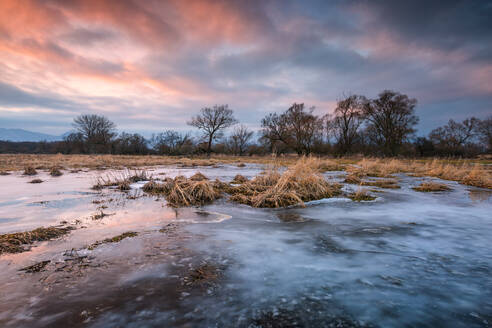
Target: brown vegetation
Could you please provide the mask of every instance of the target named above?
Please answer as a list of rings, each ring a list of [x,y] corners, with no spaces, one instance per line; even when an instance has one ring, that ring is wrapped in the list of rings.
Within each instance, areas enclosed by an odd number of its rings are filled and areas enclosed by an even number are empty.
[[[24,169],[24,173],[22,174],[30,176],[38,174],[37,173],[37,172],[35,168],[31,166],[26,166]]]
[[[42,261],[30,266],[25,267],[19,270],[20,271],[24,271],[27,273],[34,273],[42,271],[46,266],[48,264],[52,261],[48,260],[46,261]]]
[[[248,179],[242,175],[238,174],[232,179],[231,183],[236,184],[240,184],[244,183],[248,181]]]
[[[112,173],[108,174],[104,177],[98,177],[96,182],[91,189],[100,190],[106,187],[117,187],[118,190],[125,191],[130,190],[130,184],[140,181],[152,180],[145,170],[128,170],[122,173]]]
[[[341,185],[331,184],[325,180],[323,176],[318,173],[319,163],[317,159],[311,158],[301,158],[295,165],[291,167],[281,175],[276,169],[272,169],[264,174],[256,177],[252,180],[245,183],[240,186],[231,189],[231,200],[249,205],[255,207],[270,207],[274,208],[291,206],[295,205],[304,206],[304,202],[309,201],[332,197],[339,194]]]
[[[148,193],[153,194],[163,194],[165,197],[169,205],[175,207],[201,205],[212,202],[216,199],[221,197],[220,190],[218,187],[216,182],[212,182],[202,175],[195,174],[192,178],[187,178],[183,176],[179,176],[173,179],[167,178],[161,184],[155,181],[151,181],[144,185],[143,190]]]
[[[200,172],[195,173],[192,177],[191,175],[190,180],[195,181],[201,181],[208,180],[208,178]]]
[[[118,235],[114,237],[105,239],[102,241],[98,241],[88,247],[89,250],[92,250],[101,245],[107,243],[114,243],[119,242],[124,239],[127,238],[129,238],[137,236],[139,234],[136,232],[125,232],[125,233]]]
[[[38,184],[44,182],[43,180],[39,179],[34,179],[30,181],[29,182],[29,183],[34,184]]]
[[[362,180],[361,185],[366,186],[370,186],[382,188],[391,189],[399,189],[400,187],[397,180],[393,179],[379,179],[381,180],[363,181]]]
[[[447,191],[451,190],[451,188],[445,184],[432,182],[424,182],[419,185],[419,186],[411,188],[414,189],[412,190],[423,192],[432,192]]]
[[[377,198],[373,196],[368,193],[368,191],[360,188],[355,192],[353,193],[348,195],[348,196],[351,200],[359,202],[362,201],[371,201],[376,199]]]
[[[32,244],[37,241],[44,241],[54,239],[62,236],[68,233],[75,228],[69,227],[51,227],[45,228],[41,227],[31,231],[25,232],[13,233],[0,235],[0,255],[4,253],[18,253],[23,252],[28,250],[27,246]]]
[[[190,271],[188,277],[185,277],[184,282],[188,285],[193,285],[212,284],[220,277],[221,273],[221,269],[213,264],[204,263]]]
[[[59,168],[55,166],[53,166],[50,170],[49,174],[54,177],[57,177],[63,175],[63,174]]]

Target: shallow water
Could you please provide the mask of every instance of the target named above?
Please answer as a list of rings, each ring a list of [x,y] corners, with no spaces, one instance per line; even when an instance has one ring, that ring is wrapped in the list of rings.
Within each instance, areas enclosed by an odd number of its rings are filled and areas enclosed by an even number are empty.
[[[306,208],[258,209],[231,203],[224,199],[200,208],[171,209],[161,198],[142,196],[138,182],[130,193],[108,190],[96,193],[90,189],[97,176],[108,172],[92,171],[66,174],[55,179],[41,173],[44,183],[33,185],[26,182],[32,179],[16,174],[0,178],[5,187],[0,192],[0,233],[19,231],[56,224],[63,220],[78,228],[61,240],[39,243],[27,253],[0,256],[0,327],[212,327],[488,327],[492,325],[492,215],[492,194],[488,191],[447,182],[454,191],[441,193],[419,193],[410,189],[424,179],[398,175],[400,189],[373,189],[378,198],[371,202],[354,202],[342,197],[308,203]],[[152,168],[154,176],[191,175],[199,171],[211,178],[229,181],[238,173],[251,178],[262,170],[260,166],[248,164],[245,168],[224,165],[218,168],[184,168],[170,167]],[[138,236],[88,250],[87,245],[129,231],[139,232]],[[41,273],[24,273],[19,269],[38,262],[51,260]],[[196,270],[205,267],[213,268],[211,279],[192,281]],[[326,174],[327,179],[340,181],[340,171]],[[109,215],[97,220],[90,218],[101,211]],[[358,186],[346,185],[344,190],[354,190]]]

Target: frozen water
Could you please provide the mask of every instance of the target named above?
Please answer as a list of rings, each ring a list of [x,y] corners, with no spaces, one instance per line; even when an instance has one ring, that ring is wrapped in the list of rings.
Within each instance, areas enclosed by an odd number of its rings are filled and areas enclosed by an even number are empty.
[[[0,232],[20,231],[55,224],[62,220],[74,223],[79,228],[60,240],[42,243],[25,253],[1,256],[0,261],[0,326],[4,327],[211,327],[365,327],[489,327],[492,323],[492,196],[489,191],[446,181],[454,190],[440,193],[421,193],[411,190],[423,179],[399,175],[400,189],[376,189],[377,201],[353,202],[343,197],[309,202],[305,208],[257,209],[232,203],[224,199],[200,208],[171,209],[161,198],[141,196],[141,183],[133,184],[129,194],[114,190],[95,192],[90,189],[100,171],[69,173],[55,179],[41,173],[42,184],[27,184],[30,178],[15,175],[0,177],[3,187],[0,193]],[[262,170],[261,166],[249,164],[244,168],[227,165],[216,168],[185,168],[171,167],[151,168],[156,177],[190,176],[199,171],[211,178],[229,181],[238,173],[252,178]],[[139,232],[138,236],[88,250],[85,246],[128,231]],[[44,260],[51,261],[42,272],[30,274],[19,272],[21,268]],[[90,216],[101,211],[110,215],[94,221]],[[337,172],[325,175],[330,179],[341,180]],[[354,190],[358,186],[346,185],[347,190]]]

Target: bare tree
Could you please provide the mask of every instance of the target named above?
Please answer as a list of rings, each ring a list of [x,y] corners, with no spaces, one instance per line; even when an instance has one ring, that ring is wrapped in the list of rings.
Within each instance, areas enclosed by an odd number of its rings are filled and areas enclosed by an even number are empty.
[[[299,104],[295,103],[280,116],[275,113],[267,115],[262,121],[262,138],[268,140],[273,147],[276,142],[281,142],[288,146],[299,154],[307,154],[311,153],[316,143],[322,139],[323,129],[323,119],[313,114],[314,106],[305,111],[304,103]]]
[[[380,146],[385,154],[393,156],[397,154],[402,144],[415,132],[414,127],[418,122],[418,118],[414,113],[417,100],[401,93],[388,90],[383,90],[378,97],[365,103],[363,112],[366,119],[369,123],[367,128],[367,132],[371,139]]]
[[[429,136],[430,140],[440,149],[440,151],[446,154],[457,155],[462,155],[464,152],[464,147],[472,142],[475,136],[477,136],[478,130],[481,123],[477,118],[473,117],[472,118],[466,119],[461,123],[450,119],[446,125],[432,130]]]
[[[364,96],[352,95],[338,101],[337,106],[334,112],[334,117],[329,121],[331,131],[334,135],[341,155],[343,155],[350,152],[355,142],[359,136],[359,129],[363,122],[364,116],[363,108],[367,100]]]
[[[122,132],[114,142],[114,146],[115,153],[120,154],[129,154],[127,155],[136,154],[148,154],[147,141],[142,135],[136,133],[133,134]]]
[[[232,134],[229,138],[234,154],[241,156],[245,153],[246,149],[248,146],[250,141],[253,136],[253,131],[249,130],[246,126],[240,125],[235,128]]]
[[[173,155],[180,155],[192,152],[193,146],[193,141],[188,133],[180,133],[176,131],[171,130],[167,130],[162,133],[152,135],[150,143],[154,150],[160,154]]]
[[[490,116],[483,120],[481,121],[478,127],[478,133],[480,140],[487,148],[488,152],[492,152],[492,116]]]
[[[223,136],[223,130],[237,123],[237,120],[234,118],[232,110],[228,108],[228,105],[222,105],[220,106],[216,105],[212,108],[203,108],[198,115],[194,116],[187,124],[195,127],[202,131],[207,141],[207,154],[210,155],[212,147],[212,141]]]
[[[104,116],[92,114],[93,115],[81,115],[75,118],[73,124],[72,124],[76,131],[76,132],[80,134],[88,147],[88,152],[105,152],[116,134],[116,125]]]
[[[287,146],[288,144],[289,133],[287,125],[284,121],[284,117],[275,113],[271,113],[262,119],[262,128],[260,141],[262,141],[269,148],[270,152],[277,153],[281,145]]]

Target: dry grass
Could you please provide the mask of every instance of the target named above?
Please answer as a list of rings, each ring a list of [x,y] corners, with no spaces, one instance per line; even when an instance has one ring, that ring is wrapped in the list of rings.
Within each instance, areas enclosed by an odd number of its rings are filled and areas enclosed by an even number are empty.
[[[118,235],[114,237],[105,239],[102,241],[98,241],[88,247],[89,250],[92,250],[99,246],[103,244],[110,243],[115,243],[119,242],[124,239],[134,237],[138,235],[138,233],[136,232],[125,232],[125,233]]]
[[[353,193],[348,195],[348,196],[351,200],[359,202],[362,201],[371,201],[376,199],[377,198],[369,194],[367,190],[359,188],[356,192]]]
[[[345,165],[336,161],[336,160],[327,159],[323,159],[318,161],[318,168],[320,172],[335,171],[342,171],[345,169]]]
[[[60,169],[59,167],[55,166],[53,166],[50,170],[49,174],[54,177],[57,177],[63,175],[63,174]]]
[[[46,261],[42,261],[30,266],[25,267],[19,270],[19,271],[23,271],[27,273],[36,273],[42,271],[43,271],[47,264],[48,264],[52,261],[48,260]]]
[[[35,168],[31,166],[26,166],[24,169],[24,173],[22,174],[30,176],[38,174],[37,173],[37,172]]]
[[[366,181],[362,181],[360,184],[364,186],[370,186],[388,189],[399,189],[400,187],[397,180],[393,179],[379,179],[381,180]]]
[[[347,171],[351,174],[361,177],[366,176],[387,177],[395,173],[409,173],[418,176],[427,176],[436,177],[445,180],[456,181],[466,185],[492,189],[492,176],[491,171],[492,167],[488,169],[483,165],[464,160],[456,161],[434,159],[430,161],[414,160],[401,160],[393,159],[389,161],[380,159],[365,159],[360,160],[355,166],[347,166]]]
[[[492,178],[490,172],[485,171],[481,166],[477,165],[476,164],[470,172],[462,178],[460,182],[466,185],[485,188],[492,189]]]
[[[169,205],[173,207],[191,206],[202,205],[209,203],[221,197],[221,190],[216,181],[212,182],[206,177],[201,174],[199,175],[195,174],[192,178],[187,178],[183,176],[179,176],[174,179],[166,178],[162,184],[155,181],[150,181],[144,185],[143,190],[148,193],[153,194],[160,194],[164,195]]]
[[[37,241],[42,241],[51,240],[62,236],[68,233],[75,228],[69,227],[50,227],[46,228],[42,227],[31,231],[7,234],[0,235],[0,255],[7,253],[18,253],[23,252],[28,250],[27,246],[32,244]]]
[[[95,183],[91,188],[95,190],[100,190],[106,187],[117,187],[118,190],[125,191],[130,190],[130,184],[135,182],[142,181],[151,180],[153,177],[149,176],[145,170],[127,170],[121,173],[110,173],[103,176],[98,177]]]
[[[216,166],[222,163],[228,163],[235,164],[244,162],[274,165],[287,167],[294,165],[299,158],[295,155],[277,156],[249,156],[245,157],[218,155],[211,158],[201,157],[176,157],[151,155],[147,156],[127,155],[64,155],[0,154],[0,171],[6,171],[19,170],[26,167],[31,167],[35,169],[50,169],[53,165],[70,169],[85,168],[95,169],[147,167],[161,165],[178,165],[186,167],[209,166]],[[491,163],[490,160],[484,159],[465,160],[429,159],[414,160],[406,159],[385,159],[348,157],[334,159],[323,158],[318,161],[318,167],[319,171],[344,169],[349,173],[362,177],[366,176],[387,177],[395,173],[409,173],[421,176],[429,176],[456,181],[464,184],[492,189],[492,179],[491,174],[492,166],[486,167],[478,163]],[[474,169],[481,170],[480,174],[471,174]]]
[[[208,178],[200,172],[195,173],[192,177],[191,175],[190,180],[195,181],[201,181],[208,180]]]
[[[43,180],[39,179],[34,179],[28,182],[29,183],[34,184],[38,184],[44,182]]]
[[[27,166],[42,169],[50,169],[53,165],[70,169],[88,168],[91,169],[105,169],[109,168],[114,169],[145,167],[164,165],[178,165],[184,167],[212,166],[224,163],[236,164],[245,162],[252,163],[268,164],[279,163],[282,165],[288,165],[294,163],[299,158],[296,156],[238,156],[216,155],[211,158],[204,156],[178,157],[172,156],[146,155],[68,155],[58,154],[54,155],[40,154],[0,154],[0,170],[20,170]]]
[[[211,202],[221,197],[220,193],[214,188],[214,184],[207,180],[195,181],[179,176],[174,179],[172,187],[170,191],[166,196],[167,203],[173,207],[201,205]]]
[[[352,173],[351,173],[347,175],[344,181],[345,183],[354,184],[361,184],[362,180],[356,174]]]
[[[2,170],[1,172],[0,170],[0,176],[5,176],[10,175],[10,172]]]
[[[331,197],[340,194],[340,186],[336,184],[331,184],[325,180],[323,176],[318,173],[319,167],[319,160],[312,158],[300,158],[297,163],[282,174],[281,174],[274,168],[262,175],[257,176],[252,180],[232,189],[232,193],[231,200],[249,205],[255,207],[267,207],[274,208],[292,206],[304,206],[304,202],[314,200]]]
[[[452,189],[448,186],[448,185],[440,183],[430,182],[424,182],[419,185],[419,186],[411,188],[413,189],[413,190],[421,192],[433,192],[448,191]]]
[[[248,179],[242,175],[238,174],[232,179],[231,183],[236,184],[241,184],[249,181],[248,180]]]
[[[214,283],[221,275],[222,271],[220,267],[208,263],[204,263],[199,266],[191,270],[190,271],[188,276],[183,279],[186,285],[201,285],[205,284],[209,285]]]

